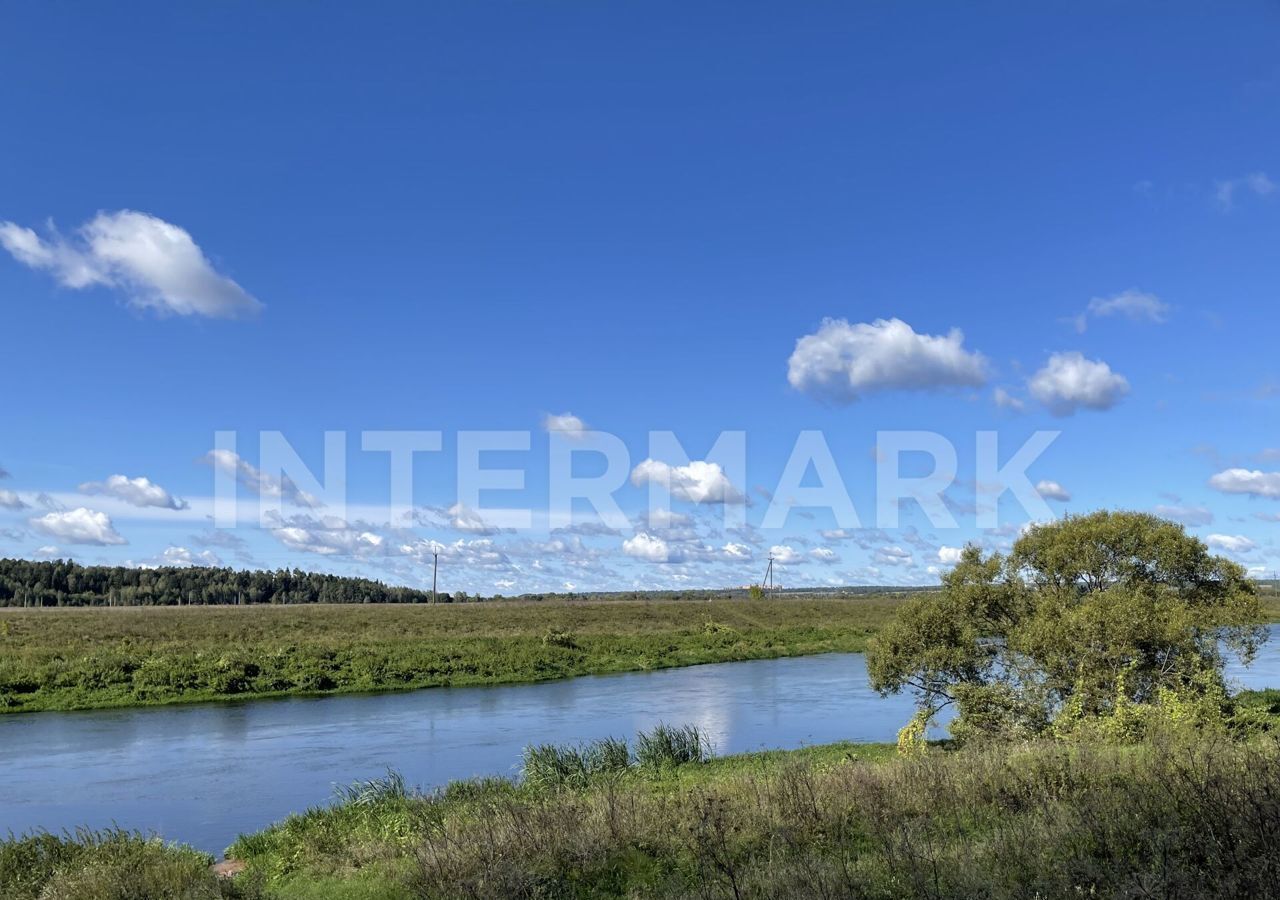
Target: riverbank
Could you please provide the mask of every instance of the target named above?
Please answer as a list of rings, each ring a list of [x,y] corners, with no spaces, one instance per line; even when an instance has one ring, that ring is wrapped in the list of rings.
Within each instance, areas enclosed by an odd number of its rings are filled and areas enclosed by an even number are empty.
[[[236,842],[229,852],[246,866],[233,880],[217,876],[202,855],[124,834],[0,841],[0,893],[12,900],[210,898],[249,900],[400,900],[455,897],[922,897],[1133,896],[1270,896],[1280,885],[1275,823],[1280,812],[1280,744],[1266,735],[1241,743],[1203,735],[1126,747],[1046,743],[901,755],[890,745],[838,744],[704,760],[695,742],[649,734],[621,752],[617,743],[581,748],[538,748],[525,754],[526,780],[488,779],[456,783],[429,796],[413,793],[394,776],[347,787],[332,806],[313,809]]]
[[[730,601],[493,602],[463,605],[312,605],[298,606],[0,610],[0,712],[113,708],[220,700],[388,691],[440,686],[528,683],[576,676],[659,669],[708,663],[864,650],[867,642],[894,614],[902,599],[889,594],[854,599]]]

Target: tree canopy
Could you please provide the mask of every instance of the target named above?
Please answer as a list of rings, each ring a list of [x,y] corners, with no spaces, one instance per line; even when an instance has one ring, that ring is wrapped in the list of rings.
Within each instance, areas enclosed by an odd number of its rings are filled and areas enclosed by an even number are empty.
[[[873,687],[883,694],[913,690],[920,706],[919,731],[943,708],[955,706],[954,736],[1031,736],[1081,721],[1115,716],[1135,706],[1154,707],[1177,698],[1227,699],[1223,678],[1224,650],[1249,661],[1264,635],[1256,589],[1240,565],[1210,553],[1205,545],[1176,524],[1145,513],[1103,511],[1030,528],[1005,556],[968,546],[954,569],[943,577],[942,591],[912,599],[893,623],[870,643],[868,664]]]
[[[388,585],[372,580],[284,569],[273,571],[243,571],[226,568],[196,567],[139,568],[114,566],[82,566],[66,560],[38,561],[0,558],[0,606],[94,606],[335,603],[409,603],[430,601],[432,592]],[[443,602],[452,599],[447,595],[439,595]]]

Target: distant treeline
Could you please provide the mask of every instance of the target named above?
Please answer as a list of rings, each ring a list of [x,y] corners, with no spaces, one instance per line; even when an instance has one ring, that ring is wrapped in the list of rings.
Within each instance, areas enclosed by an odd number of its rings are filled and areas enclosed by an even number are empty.
[[[366,579],[285,569],[270,571],[243,571],[226,568],[192,567],[139,568],[80,565],[70,561],[37,561],[0,558],[0,607],[236,605],[328,603],[431,603],[431,592]],[[532,593],[487,598],[462,592],[437,594],[437,602],[450,603],[505,599],[527,601],[580,601],[749,599],[747,588],[602,592]],[[838,588],[790,588],[768,593],[773,597],[834,598],[907,593],[938,588],[857,586]]]
[[[224,568],[157,568],[151,569],[81,565],[68,561],[42,562],[0,558],[0,607],[219,605],[330,603],[430,603],[431,593],[404,587],[389,586],[377,581],[292,570],[262,571],[240,571]],[[439,599],[447,603],[454,598],[441,593]]]

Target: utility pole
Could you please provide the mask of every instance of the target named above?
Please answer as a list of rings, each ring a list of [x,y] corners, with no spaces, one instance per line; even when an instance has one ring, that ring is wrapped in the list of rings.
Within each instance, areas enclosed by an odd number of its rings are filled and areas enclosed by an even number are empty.
[[[437,601],[437,585],[438,563],[438,552],[433,552],[433,576],[432,599],[434,605]]]
[[[767,595],[772,592],[774,584],[773,568],[774,558],[770,552],[768,559],[768,564],[764,578],[762,583],[762,587]]]

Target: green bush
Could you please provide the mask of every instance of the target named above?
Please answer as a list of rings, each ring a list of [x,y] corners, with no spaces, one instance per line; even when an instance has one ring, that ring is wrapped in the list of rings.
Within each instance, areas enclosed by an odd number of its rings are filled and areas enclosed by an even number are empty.
[[[569,649],[578,649],[578,645],[572,632],[553,627],[549,627],[542,639],[542,643],[546,646],[551,646]]]
[[[247,883],[237,884],[213,875],[209,855],[126,831],[113,829],[99,832],[84,830],[63,837],[40,833],[0,841],[0,896],[7,900],[189,900],[219,900],[262,896],[258,890]]]

